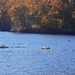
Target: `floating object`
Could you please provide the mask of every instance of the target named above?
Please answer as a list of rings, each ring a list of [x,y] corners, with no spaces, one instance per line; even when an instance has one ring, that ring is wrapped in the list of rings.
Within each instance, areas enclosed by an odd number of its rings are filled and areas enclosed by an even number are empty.
[[[67,41],[70,42],[70,40]]]
[[[9,47],[2,44],[0,47],[1,48],[7,48]]]
[[[45,49],[46,50],[51,48],[49,46],[45,46],[40,49]]]

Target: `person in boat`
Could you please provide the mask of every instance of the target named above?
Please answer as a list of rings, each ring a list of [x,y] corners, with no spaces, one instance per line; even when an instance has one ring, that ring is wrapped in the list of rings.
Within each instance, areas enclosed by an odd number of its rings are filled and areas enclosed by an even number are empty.
[[[8,47],[2,44],[0,47],[1,48],[8,48]]]
[[[49,46],[45,46],[43,47],[42,48],[42,49],[46,49],[46,50],[51,48]]]

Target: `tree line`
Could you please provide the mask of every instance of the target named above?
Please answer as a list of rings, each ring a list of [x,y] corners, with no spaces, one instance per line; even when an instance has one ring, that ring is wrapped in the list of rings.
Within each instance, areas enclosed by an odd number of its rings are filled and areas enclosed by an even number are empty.
[[[61,33],[65,34],[63,33],[70,34],[68,33],[72,34],[75,34],[75,1],[73,0],[12,0],[14,1],[10,0],[6,1],[7,0],[1,0],[4,1],[4,2],[0,4],[0,30],[12,31],[27,32],[48,33]]]

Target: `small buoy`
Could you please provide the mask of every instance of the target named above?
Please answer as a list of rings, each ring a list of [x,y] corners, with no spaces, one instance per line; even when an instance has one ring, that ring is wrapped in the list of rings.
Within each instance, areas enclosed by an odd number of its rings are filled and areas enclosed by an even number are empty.
[[[70,40],[67,41],[70,42]]]

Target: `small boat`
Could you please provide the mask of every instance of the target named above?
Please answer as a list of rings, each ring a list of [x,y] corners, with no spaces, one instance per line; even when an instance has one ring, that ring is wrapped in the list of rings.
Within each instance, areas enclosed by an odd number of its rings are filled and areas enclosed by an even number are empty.
[[[49,46],[45,46],[40,49],[46,49],[46,50],[51,48]]]
[[[1,48],[7,48],[9,47],[2,44],[0,47]]]

